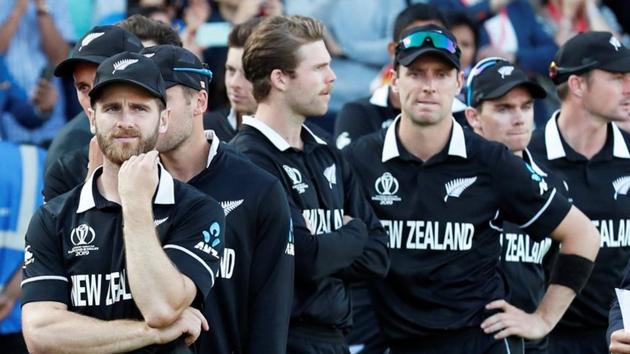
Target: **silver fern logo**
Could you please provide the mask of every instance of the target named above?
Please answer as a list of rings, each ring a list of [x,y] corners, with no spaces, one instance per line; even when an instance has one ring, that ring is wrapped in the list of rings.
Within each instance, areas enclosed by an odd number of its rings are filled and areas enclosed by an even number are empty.
[[[453,180],[445,184],[446,194],[444,198],[445,203],[449,197],[458,198],[462,192],[472,185],[477,179],[477,177],[472,177],[468,178],[461,178]]]
[[[501,76],[502,79],[504,79],[506,75],[507,76],[511,75],[514,69],[514,67],[512,66],[504,66],[506,67],[501,67],[498,71],[498,72]]]
[[[613,181],[612,183],[615,190],[614,199],[617,200],[617,196],[620,195],[627,195],[628,191],[630,188],[630,176],[623,176],[625,177],[620,177]]]
[[[113,64],[114,70],[112,71],[112,75],[117,71],[121,71],[125,70],[129,66],[138,62],[138,59],[124,59],[118,61]]]
[[[615,51],[619,51],[619,47],[620,48],[623,46],[617,38],[613,36],[610,37],[609,43],[614,47]]]
[[[244,200],[242,198],[241,200],[229,201],[224,201],[220,203],[221,207],[224,209],[224,215],[226,216],[231,212],[237,208],[242,204]]]
[[[326,178],[328,180],[330,189],[334,188],[333,187],[333,184],[336,184],[336,166],[337,165],[333,164],[332,165],[328,167],[324,170],[323,174]]]
[[[83,48],[84,47],[88,45],[94,40],[104,35],[104,32],[94,32],[96,33],[91,33],[87,35],[86,36],[81,42],[81,46],[79,49],[80,52]]]

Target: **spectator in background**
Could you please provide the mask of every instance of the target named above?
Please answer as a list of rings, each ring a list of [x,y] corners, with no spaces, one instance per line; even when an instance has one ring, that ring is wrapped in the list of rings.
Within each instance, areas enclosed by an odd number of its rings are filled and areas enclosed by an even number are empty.
[[[26,93],[15,81],[11,76],[2,59],[0,57],[0,115],[4,112],[10,113],[22,127],[30,129],[36,128],[45,123],[54,107],[57,97],[57,93],[50,81],[44,80],[39,84],[32,101],[29,99]],[[0,116],[0,140],[6,139],[7,135],[3,120]]]
[[[18,84],[28,93],[34,92],[37,88],[40,74],[46,66],[55,65],[66,57],[69,47],[68,42],[73,41],[74,35],[71,21],[68,15],[67,4],[65,0],[8,0],[0,2],[0,53],[4,53],[6,65]],[[9,139],[16,141],[23,141],[45,145],[53,138],[66,121],[65,110],[65,99],[59,80],[54,80],[55,86],[59,96],[50,117],[40,128],[30,131],[20,126],[13,117],[5,116],[7,132],[10,132]]]
[[[22,266],[23,261],[28,262],[31,256],[28,251],[24,255],[24,238],[31,216],[38,206],[42,204],[42,199],[40,191],[42,187],[43,173],[44,151],[33,146],[19,145],[7,142],[0,142],[0,158],[3,163],[3,171],[0,175],[0,347],[3,353],[20,354],[27,352],[22,333],[19,298]]]
[[[452,12],[446,14],[447,21],[449,29],[456,39],[461,50],[461,54],[460,63],[466,79],[470,70],[476,61],[479,40],[477,28],[477,24],[464,12]]]
[[[601,11],[599,6],[595,0],[547,0],[545,5],[542,6],[539,12],[549,34],[553,36],[558,46],[562,45],[569,39],[578,33],[588,31],[605,31],[615,33],[616,37],[615,29],[619,27],[618,23],[612,26],[608,24]]]

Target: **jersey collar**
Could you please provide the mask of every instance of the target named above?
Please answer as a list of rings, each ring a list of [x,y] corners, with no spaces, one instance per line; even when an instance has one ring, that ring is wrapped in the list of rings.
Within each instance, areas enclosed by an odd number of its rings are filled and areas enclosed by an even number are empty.
[[[209,167],[213,159],[217,154],[218,149],[220,142],[219,138],[213,130],[205,130],[204,133],[206,138],[210,143],[210,147],[207,160],[206,167],[207,168]]]
[[[396,132],[397,124],[401,118],[400,113],[386,131],[382,154],[382,162],[386,162],[389,160],[400,156],[397,143],[397,136]],[[454,156],[458,156],[463,158],[467,158],[466,146],[463,128],[455,119],[451,118],[453,122],[450,141],[449,144],[448,155]]]
[[[560,112],[559,110],[553,113],[553,114],[546,124],[545,129],[545,143],[548,160],[551,160],[566,157],[566,152],[564,148],[557,123],[557,119]],[[614,122],[611,122],[613,141],[613,157],[630,159],[630,153],[620,130]]]
[[[174,183],[173,178],[159,162],[159,171],[160,175],[158,187],[153,203],[158,204],[171,205],[175,203],[174,190]],[[102,172],[102,166],[99,166],[88,178],[81,189],[79,204],[76,213],[79,214],[95,207],[95,198],[93,192],[95,189],[95,177],[98,177]]]
[[[281,151],[285,151],[291,148],[291,145],[273,129],[260,120],[252,116],[244,116],[242,124],[250,126],[256,129],[262,133],[277,149]],[[323,145],[327,145],[327,143],[312,132],[309,128],[302,124],[302,129],[306,130],[313,138],[318,144]]]

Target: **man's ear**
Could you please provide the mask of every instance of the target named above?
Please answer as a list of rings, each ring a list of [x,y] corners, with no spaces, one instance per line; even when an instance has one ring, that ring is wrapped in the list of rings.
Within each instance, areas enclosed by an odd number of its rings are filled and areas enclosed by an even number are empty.
[[[94,109],[90,107],[87,110],[88,119],[90,124],[90,131],[94,136],[96,133],[95,123],[94,121],[95,117],[95,113]]]
[[[576,75],[570,75],[567,81],[567,83],[569,90],[569,94],[575,96],[579,98],[583,98],[586,87],[586,80],[585,80],[580,77]]]
[[[391,88],[393,92],[398,93],[399,76],[398,72],[399,71],[392,68],[391,77]]]
[[[281,70],[279,69],[275,69],[271,72],[270,77],[270,82],[272,87],[275,88],[280,91],[287,91],[288,75]]]
[[[473,129],[473,130],[479,134],[482,132],[482,127],[480,119],[480,115],[477,109],[471,107],[467,107],[464,112],[465,114],[466,119],[468,123]]]
[[[206,90],[202,90],[197,93],[195,105],[193,109],[193,114],[196,115],[202,115],[206,112],[207,108],[208,100],[208,94]]]
[[[171,116],[171,110],[167,108],[162,111],[160,115],[158,130],[161,135],[167,131]]]

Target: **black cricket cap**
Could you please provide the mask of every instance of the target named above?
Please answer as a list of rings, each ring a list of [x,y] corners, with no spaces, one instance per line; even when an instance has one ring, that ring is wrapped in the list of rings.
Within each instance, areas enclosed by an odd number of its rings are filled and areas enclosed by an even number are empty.
[[[156,63],[163,77],[167,89],[176,85],[182,85],[197,90],[207,90],[212,77],[212,72],[201,62],[197,56],[188,50],[181,47],[170,45],[159,45],[157,46],[149,47],[142,50],[140,53],[149,58]]]
[[[75,64],[79,62],[86,62],[93,63],[98,65],[107,58],[122,52],[139,52],[143,47],[141,40],[132,33],[120,27],[108,25],[110,26],[98,26],[94,27],[78,41],[71,51],[68,58],[59,63],[56,68],[54,74],[59,77],[72,75]]]
[[[104,88],[110,84],[119,83],[124,83],[140,87],[147,91],[151,95],[161,100],[166,106],[166,100],[165,85],[157,65],[150,59],[138,53],[127,52],[123,52],[106,59],[98,66],[93,87],[89,94],[92,106],[94,106],[94,102],[99,98]]]
[[[529,91],[533,98],[545,98],[547,94],[543,87],[534,81],[530,80],[524,71],[517,67],[509,61],[497,58],[490,58],[479,62],[471,71],[470,76],[471,79],[467,86],[468,105],[475,107],[485,100],[490,100],[502,97],[517,86],[523,86]]]
[[[461,51],[455,38],[449,30],[443,27],[432,24],[424,26],[414,27],[404,32],[396,48],[395,63],[407,66],[421,56],[429,54],[439,55],[448,61],[454,68],[460,69],[460,61]]]
[[[577,34],[560,47],[549,67],[549,75],[555,84],[560,84],[566,81],[570,75],[579,75],[584,74],[594,69],[598,69],[611,72],[618,72],[623,73],[630,72],[630,52],[612,33],[603,31],[590,31]]]

